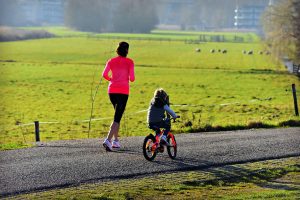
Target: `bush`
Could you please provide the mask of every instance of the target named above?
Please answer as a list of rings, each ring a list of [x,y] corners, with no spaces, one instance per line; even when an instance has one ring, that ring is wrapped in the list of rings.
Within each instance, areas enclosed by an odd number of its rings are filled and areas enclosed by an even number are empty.
[[[300,125],[300,121],[298,120],[287,120],[289,121],[284,121],[280,123],[279,122],[279,126],[286,127],[284,126],[295,127],[299,127]]]
[[[25,40],[29,39],[33,39],[50,38],[55,36],[55,35],[44,30],[24,30],[7,27],[0,27],[0,42],[9,41]]]

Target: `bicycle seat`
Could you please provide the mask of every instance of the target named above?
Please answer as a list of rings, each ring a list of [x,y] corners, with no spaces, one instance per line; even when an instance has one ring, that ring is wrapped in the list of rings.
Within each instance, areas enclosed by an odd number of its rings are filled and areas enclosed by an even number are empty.
[[[157,133],[160,133],[161,129],[157,126],[153,125],[148,127],[153,130]]]

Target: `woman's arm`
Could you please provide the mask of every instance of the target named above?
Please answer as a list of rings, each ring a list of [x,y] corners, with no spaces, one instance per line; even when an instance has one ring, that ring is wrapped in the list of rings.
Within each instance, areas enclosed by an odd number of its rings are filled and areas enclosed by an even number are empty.
[[[129,80],[132,82],[136,81],[135,80],[134,64],[133,62],[132,62],[130,63],[129,72]]]
[[[106,80],[110,81],[111,80],[111,76],[110,78],[108,74],[110,70],[110,68],[109,61],[108,61],[102,74],[102,75]]]

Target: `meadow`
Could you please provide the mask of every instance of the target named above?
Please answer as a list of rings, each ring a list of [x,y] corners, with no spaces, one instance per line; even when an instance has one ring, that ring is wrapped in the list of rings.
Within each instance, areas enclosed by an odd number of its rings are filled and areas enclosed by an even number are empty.
[[[120,40],[125,39],[130,43],[129,57],[135,61],[136,81],[131,84],[131,91],[127,107],[121,125],[121,136],[145,135],[150,131],[147,127],[146,120],[147,109],[155,89],[162,87],[169,93],[172,108],[182,117],[180,122],[172,125],[173,132],[180,133],[215,130],[223,130],[262,127],[278,127],[291,120],[299,122],[299,117],[295,117],[291,89],[291,84],[295,83],[299,89],[300,83],[299,78],[287,72],[282,64],[274,64],[270,55],[259,55],[258,51],[264,51],[264,47],[254,35],[248,33],[243,34],[239,33],[239,37],[245,37],[246,42],[240,43],[226,42],[202,42],[198,44],[186,44],[183,39],[190,39],[191,35],[197,36],[196,32],[191,33],[158,31],[145,35],[131,35],[132,39],[123,34],[106,34],[91,38],[89,34],[57,28],[47,30],[61,36],[69,34],[67,37],[9,42],[0,42],[0,67],[1,71],[0,88],[1,97],[0,104],[0,149],[9,149],[30,146],[34,141],[34,127],[31,123],[37,120],[41,122],[40,129],[42,141],[54,140],[104,137],[107,133],[113,114],[113,110],[107,95],[107,81],[102,80],[96,97],[91,131],[88,135],[88,123],[91,111],[91,97],[101,79],[101,74],[107,60],[115,55],[115,48]],[[162,40],[149,40],[149,36],[158,38],[165,37],[173,37],[182,38],[168,41]],[[210,53],[211,49],[226,49],[228,53]],[[253,50],[254,55],[242,54],[243,50]],[[201,52],[195,52],[195,48],[200,48]],[[201,34],[215,34],[213,33],[197,33]],[[251,35],[251,42],[247,41]]]

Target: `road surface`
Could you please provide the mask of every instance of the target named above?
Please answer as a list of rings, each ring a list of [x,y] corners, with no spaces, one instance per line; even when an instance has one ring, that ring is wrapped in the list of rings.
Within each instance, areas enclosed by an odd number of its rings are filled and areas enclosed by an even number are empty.
[[[177,159],[171,160],[168,156],[166,151],[162,154],[158,154],[154,161],[150,162],[143,157],[142,150],[142,146],[144,137],[135,137],[121,138],[122,149],[114,152],[106,152],[103,147],[99,139],[93,139],[69,141],[58,141],[45,143],[43,147],[37,147],[24,149],[5,151],[0,151],[0,197],[41,190],[45,190],[59,187],[74,186],[84,183],[90,183],[127,178],[145,176],[155,173],[155,174],[176,171],[184,171],[200,169],[204,169],[210,167],[272,159],[296,156],[300,156],[300,128],[288,128],[284,129],[265,129],[255,130],[233,131],[213,133],[202,133],[180,134],[176,135],[178,146],[178,152]]]

